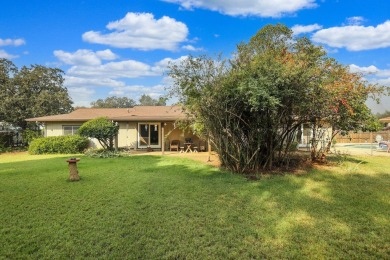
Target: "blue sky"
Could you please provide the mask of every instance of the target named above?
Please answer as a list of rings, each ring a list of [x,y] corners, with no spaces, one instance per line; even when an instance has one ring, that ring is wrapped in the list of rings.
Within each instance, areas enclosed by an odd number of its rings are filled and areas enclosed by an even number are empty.
[[[305,35],[318,45],[324,46],[330,56],[336,58],[340,63],[350,66],[352,71],[362,72],[370,82],[390,86],[390,2],[386,0],[296,0],[152,0],[66,0],[61,1],[45,0],[2,0],[0,11],[0,58],[9,58],[18,66],[37,64],[60,68],[65,71],[65,84],[75,105],[89,106],[91,101],[109,96],[125,96],[138,100],[143,93],[156,97],[165,93],[165,89],[170,83],[164,72],[168,62],[180,59],[190,54],[195,56],[204,54],[214,56],[221,52],[228,58],[235,50],[236,44],[247,41],[260,29],[267,24],[283,23],[293,29],[297,36]],[[375,113],[390,109],[390,98],[384,97],[381,105],[369,104]]]

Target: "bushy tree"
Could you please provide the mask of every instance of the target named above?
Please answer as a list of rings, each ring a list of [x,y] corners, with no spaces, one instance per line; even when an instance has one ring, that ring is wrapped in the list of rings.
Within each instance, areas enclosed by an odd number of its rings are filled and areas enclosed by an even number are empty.
[[[366,83],[356,75],[349,74],[345,68],[326,56],[325,52],[321,47],[315,46],[306,38],[293,39],[291,30],[283,24],[264,26],[249,42],[238,45],[236,54],[229,60],[214,59],[203,56],[199,57],[189,57],[178,64],[171,64],[169,74],[173,80],[171,93],[176,95],[187,110],[195,124],[204,126],[216,148],[223,166],[239,173],[256,172],[276,166],[289,164],[291,147],[298,129],[303,124],[309,124],[318,129],[325,125],[343,128],[342,123],[348,118],[350,125],[364,124],[369,110],[364,104],[369,92],[380,91],[374,86],[366,88]],[[340,94],[348,92],[354,97],[348,97],[348,102],[342,101]],[[312,150],[312,160],[318,159],[318,150]],[[313,145],[319,139],[314,134]],[[336,114],[335,103],[340,105]],[[339,75],[345,76],[340,80]],[[342,112],[346,109],[351,111]]]
[[[108,97],[104,99],[99,99],[95,101],[91,102],[91,107],[96,108],[128,108],[132,107],[136,105],[136,103],[133,99],[125,97],[118,97],[114,96],[112,97]]]
[[[63,85],[63,71],[56,68],[50,68],[39,65],[33,65],[29,67],[24,66],[19,70],[11,61],[4,59],[0,59],[0,110],[1,120],[5,121],[21,128],[26,129],[28,125],[25,119],[27,118],[66,113],[72,111],[72,103],[67,90]]]
[[[164,106],[166,105],[166,101],[167,99],[163,97],[159,97],[158,99],[154,99],[150,96],[145,94],[143,94],[139,100],[139,105],[142,106]]]
[[[139,100],[139,101],[138,105],[133,99],[125,97],[118,97],[114,96],[112,97],[108,97],[104,99],[99,99],[95,101],[91,102],[91,107],[96,108],[127,108],[132,107],[137,105],[142,106],[164,106],[166,105],[166,101],[167,99],[163,97],[159,97],[158,99],[154,99],[150,96],[145,94],[143,94]]]
[[[78,134],[85,137],[92,138],[96,138],[99,142],[102,145],[103,149],[110,150],[114,150],[114,139],[118,133],[119,128],[116,124],[104,117],[100,117],[88,121],[83,124],[78,130]]]

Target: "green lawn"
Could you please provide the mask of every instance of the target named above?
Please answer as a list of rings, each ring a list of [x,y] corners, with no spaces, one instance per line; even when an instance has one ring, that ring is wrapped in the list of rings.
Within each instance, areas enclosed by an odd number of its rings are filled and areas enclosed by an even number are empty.
[[[197,259],[304,258],[317,259],[332,258],[355,259],[390,259],[390,158],[382,157],[347,158],[337,167],[327,167],[294,175],[265,177],[258,181],[253,181],[189,160],[179,158],[152,156],[138,156],[110,159],[94,159],[82,157],[79,163],[80,182],[67,182],[68,172],[64,156],[39,157],[23,156],[8,156],[1,154],[0,159],[0,259],[17,258],[48,259],[77,258],[146,259]]]

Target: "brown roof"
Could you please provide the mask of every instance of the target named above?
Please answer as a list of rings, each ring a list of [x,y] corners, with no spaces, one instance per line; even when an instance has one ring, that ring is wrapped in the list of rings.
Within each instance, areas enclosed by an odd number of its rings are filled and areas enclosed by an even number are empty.
[[[136,106],[132,108],[81,108],[74,111],[68,114],[65,114],[39,117],[26,119],[26,121],[35,122],[61,122],[65,121],[72,122],[82,122],[99,117],[106,117],[111,120],[118,121],[156,121],[154,120],[163,121],[173,121],[186,117],[182,111],[181,107],[177,106]]]
[[[379,119],[379,121],[384,122],[390,122],[390,117],[385,117],[387,118],[383,118]]]

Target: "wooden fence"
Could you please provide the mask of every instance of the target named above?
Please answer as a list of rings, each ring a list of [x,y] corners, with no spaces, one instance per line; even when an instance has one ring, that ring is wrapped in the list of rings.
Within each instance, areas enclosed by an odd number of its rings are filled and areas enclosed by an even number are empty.
[[[355,133],[351,132],[347,135],[343,136],[339,134],[335,137],[336,142],[339,143],[370,143],[375,142],[382,138],[382,140],[389,141],[390,141],[390,130],[386,130],[388,131],[384,131],[372,132],[373,133],[367,132],[361,132]]]

